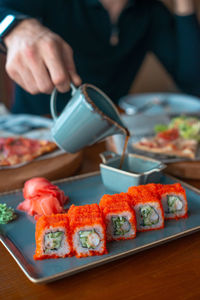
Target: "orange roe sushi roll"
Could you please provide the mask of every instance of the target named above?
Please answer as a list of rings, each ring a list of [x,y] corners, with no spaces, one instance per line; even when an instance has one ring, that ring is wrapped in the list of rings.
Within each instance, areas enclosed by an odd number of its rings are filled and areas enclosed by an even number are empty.
[[[175,219],[186,218],[188,215],[188,207],[186,195],[184,188],[182,187],[180,183],[174,183],[176,184],[160,185],[158,187],[158,192],[161,199],[164,211],[165,219]]]
[[[147,192],[157,195],[158,198],[159,196],[158,190],[162,185],[160,184],[151,183],[143,185],[142,185],[130,187],[128,191],[128,194],[130,190],[133,195],[134,193],[134,196],[140,196],[141,193],[146,191]]]
[[[106,236],[105,225],[103,219],[102,214],[98,205],[96,204],[89,205],[79,206],[72,205],[69,210],[68,214],[72,239],[73,250],[77,258],[97,255],[102,255],[107,253],[106,244]]]
[[[132,187],[128,188],[128,193],[131,197],[131,204],[134,209],[136,214],[137,224],[137,230],[140,231],[146,231],[160,229],[164,227],[164,213],[162,205],[159,197],[156,191],[156,187],[152,185],[149,186],[149,191],[145,184],[140,186]]]
[[[36,260],[51,258],[58,258],[63,257],[70,256],[72,251],[70,234],[69,223],[67,214],[53,214],[48,216],[44,215],[39,218],[36,224],[35,241],[36,239],[36,249],[34,257],[35,261]]]
[[[102,210],[104,218],[106,225],[106,235],[108,241],[115,240],[133,239],[136,235],[136,218],[135,213],[129,203],[130,201],[130,196],[125,193],[119,193],[121,194],[107,195],[107,194],[102,197],[99,204],[101,210]]]

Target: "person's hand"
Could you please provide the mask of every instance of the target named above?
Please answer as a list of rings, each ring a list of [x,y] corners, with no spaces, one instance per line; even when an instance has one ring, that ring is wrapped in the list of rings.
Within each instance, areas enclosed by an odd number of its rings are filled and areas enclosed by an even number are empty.
[[[40,24],[36,19],[26,19],[21,22],[4,38],[4,42],[7,48],[6,70],[8,74],[14,81],[31,94],[44,93],[50,94],[55,86],[60,92],[65,92],[69,90],[70,82],[72,82],[76,85],[81,85],[81,79],[77,73],[76,70],[73,58],[73,52],[70,46],[59,36]]]

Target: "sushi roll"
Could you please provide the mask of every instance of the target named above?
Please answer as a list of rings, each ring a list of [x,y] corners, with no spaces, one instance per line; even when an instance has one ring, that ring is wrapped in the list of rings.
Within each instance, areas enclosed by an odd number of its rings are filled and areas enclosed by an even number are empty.
[[[151,193],[155,195],[157,195],[157,197],[159,197],[158,188],[162,185],[160,184],[150,183],[148,184],[142,185],[131,187],[130,188],[131,194],[135,194],[133,195],[136,196],[140,197],[140,195],[141,193],[146,191],[147,192]]]
[[[72,236],[72,240],[73,250],[77,258],[97,255],[102,255],[107,253],[106,246],[106,240],[105,223],[104,225],[102,214],[98,205],[96,204],[89,205],[79,206],[72,205],[69,210],[68,213],[70,228]]]
[[[185,190],[184,189],[179,182],[174,184],[163,185],[159,185],[158,190],[162,203],[164,211],[165,219],[173,219],[186,218],[188,215],[188,207]]]
[[[72,251],[70,234],[68,217],[67,214],[53,214],[48,216],[44,215],[39,218],[36,224],[35,241],[36,239],[36,249],[34,257],[35,260],[51,258],[56,258],[70,256]]]
[[[147,186],[142,186],[132,187],[128,188],[128,193],[131,197],[131,204],[134,209],[136,214],[137,224],[137,230],[140,231],[146,231],[160,229],[164,227],[164,213],[162,205],[157,193],[156,194],[153,190],[149,190],[145,187]]]
[[[99,205],[103,213],[104,218],[106,225],[106,235],[108,241],[115,240],[131,239],[135,238],[136,234],[136,218],[135,213],[129,203],[130,199],[129,195],[125,193],[119,193],[121,194],[108,195],[104,195],[101,199]]]

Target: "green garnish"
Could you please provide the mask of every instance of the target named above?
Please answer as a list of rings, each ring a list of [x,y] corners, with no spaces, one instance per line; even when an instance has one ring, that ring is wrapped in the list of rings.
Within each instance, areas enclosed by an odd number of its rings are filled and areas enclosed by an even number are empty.
[[[159,219],[159,215],[158,214],[152,206],[148,205],[145,205],[140,208],[140,212],[142,221],[142,226],[150,226],[158,223]]]
[[[162,124],[159,124],[155,125],[154,129],[156,133],[162,132],[168,129],[168,125]]]
[[[81,245],[83,248],[94,249],[98,246],[100,242],[100,238],[99,234],[94,230],[96,229],[91,229],[93,230],[85,230],[79,231],[79,237]]]
[[[110,219],[112,219],[112,222],[114,231],[114,235],[125,235],[125,233],[129,232],[131,227],[129,222],[125,217],[121,216],[118,216],[114,217],[114,216]]]
[[[15,219],[16,217],[16,215],[13,208],[9,207],[4,203],[5,204],[0,204],[0,224],[6,224],[11,221]]]
[[[157,124],[154,128],[155,132],[158,133],[169,129],[176,128],[179,130],[179,133],[182,138],[187,139],[194,139],[200,142],[200,121],[198,118],[192,117],[188,117],[183,115],[183,116],[176,117],[172,119],[168,125],[162,124]]]
[[[181,200],[178,196],[172,195],[167,195],[167,200],[169,213],[174,213],[178,211],[181,211],[183,207],[183,204]]]
[[[55,231],[57,232],[50,232],[46,234],[45,235],[45,240],[44,238],[45,244],[45,253],[49,253],[48,252],[53,250],[57,250],[61,247],[61,243],[64,235],[64,232],[60,231]]]

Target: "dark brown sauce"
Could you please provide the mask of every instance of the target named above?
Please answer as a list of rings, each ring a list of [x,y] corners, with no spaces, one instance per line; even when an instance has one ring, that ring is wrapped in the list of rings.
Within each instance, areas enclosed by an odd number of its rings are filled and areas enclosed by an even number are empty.
[[[130,136],[130,131],[129,133],[128,129],[125,128],[126,134],[125,141],[124,145],[123,150],[120,161],[119,169],[122,169],[123,163],[125,158],[126,148],[127,150],[128,143]]]

